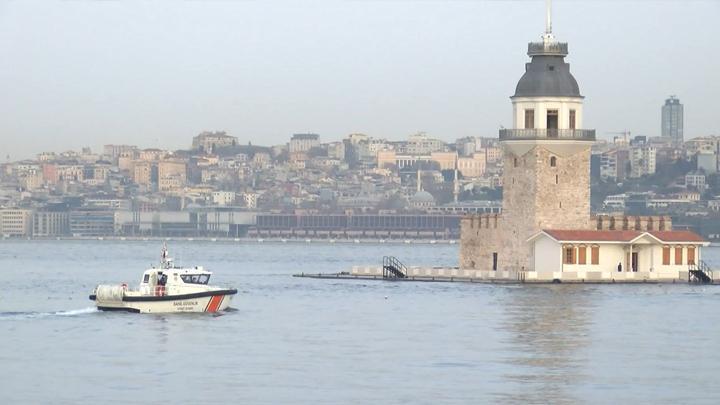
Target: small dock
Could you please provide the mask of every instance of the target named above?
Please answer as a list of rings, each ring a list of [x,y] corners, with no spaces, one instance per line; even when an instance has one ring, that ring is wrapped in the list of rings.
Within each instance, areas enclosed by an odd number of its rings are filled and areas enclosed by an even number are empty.
[[[406,266],[393,256],[385,256],[382,266],[354,266],[350,272],[326,273],[304,273],[294,274],[293,277],[321,279],[368,281],[450,282],[493,284],[654,284],[720,284],[720,271],[713,271],[706,264],[694,265],[687,270],[670,273],[654,272],[614,272],[592,271],[559,272],[509,271],[464,270],[456,267],[432,267]]]

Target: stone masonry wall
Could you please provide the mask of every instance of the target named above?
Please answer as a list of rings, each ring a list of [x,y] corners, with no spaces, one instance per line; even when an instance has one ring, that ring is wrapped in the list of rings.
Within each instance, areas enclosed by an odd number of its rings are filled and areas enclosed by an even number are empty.
[[[464,217],[461,221],[460,267],[462,269],[492,270],[493,262],[493,252],[497,252],[499,258],[502,236],[502,216],[498,214],[482,214],[478,215],[471,215]]]
[[[554,153],[553,140],[546,143],[539,142],[526,153],[521,156],[514,155],[512,148],[505,147],[503,208],[504,226],[501,260],[503,270],[532,270],[532,249],[527,239],[542,229],[590,229],[590,145],[581,143],[560,148]],[[550,162],[554,157],[554,167]]]

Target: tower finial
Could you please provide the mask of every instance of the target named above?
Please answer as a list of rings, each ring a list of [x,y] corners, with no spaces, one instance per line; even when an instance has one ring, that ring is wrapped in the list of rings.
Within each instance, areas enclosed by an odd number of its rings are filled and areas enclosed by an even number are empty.
[[[552,31],[551,11],[552,11],[552,0],[546,0],[546,25],[545,32],[543,36],[543,42],[546,44],[553,42],[554,38]]]
[[[552,8],[552,4],[551,0],[546,0],[546,28],[545,33],[547,34],[551,34],[552,32],[551,12]]]

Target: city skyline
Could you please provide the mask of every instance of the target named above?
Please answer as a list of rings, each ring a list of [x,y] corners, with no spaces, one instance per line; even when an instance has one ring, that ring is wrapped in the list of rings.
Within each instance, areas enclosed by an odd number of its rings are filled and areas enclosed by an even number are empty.
[[[536,41],[543,30],[542,1],[516,2],[444,3],[353,3],[317,2],[307,5],[213,2],[209,3],[155,4],[88,2],[66,3],[3,3],[0,7],[0,48],[11,62],[0,66],[0,110],[5,118],[0,125],[4,145],[2,160],[29,158],[42,151],[59,151],[89,146],[98,151],[103,144],[124,143],[172,149],[188,148],[187,139],[205,130],[224,130],[244,143],[283,144],[291,133],[315,132],[326,140],[341,139],[354,131],[395,140],[420,131],[448,142],[464,136],[495,137],[500,126],[510,127],[511,115],[506,104],[522,71],[517,60],[530,61],[525,54],[527,42]],[[659,106],[671,94],[677,94],[686,106],[685,139],[717,133],[709,100],[720,88],[713,69],[720,64],[718,55],[701,51],[711,49],[720,31],[710,20],[720,8],[717,2],[633,2],[558,2],[554,10],[554,30],[559,41],[570,42],[568,62],[583,85],[581,93],[589,99],[585,126],[598,128],[598,138],[609,138],[609,132],[631,130],[635,134],[660,136]],[[678,32],[664,26],[683,27]]]

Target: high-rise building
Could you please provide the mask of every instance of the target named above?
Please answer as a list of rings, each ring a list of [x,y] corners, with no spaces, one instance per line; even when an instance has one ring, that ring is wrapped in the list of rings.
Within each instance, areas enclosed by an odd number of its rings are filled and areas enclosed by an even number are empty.
[[[661,120],[662,130],[661,135],[666,138],[670,138],[673,142],[680,143],[684,142],[683,125],[683,106],[675,96],[670,96],[662,107],[662,116]]]

